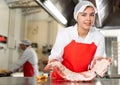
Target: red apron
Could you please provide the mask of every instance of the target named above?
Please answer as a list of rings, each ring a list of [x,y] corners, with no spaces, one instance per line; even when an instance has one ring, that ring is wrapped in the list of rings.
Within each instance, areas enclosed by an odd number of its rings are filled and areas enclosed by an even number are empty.
[[[27,61],[24,65],[23,67],[24,77],[33,77],[34,75],[34,69],[32,65],[30,65],[32,64]]]
[[[86,71],[88,70],[88,66],[89,66],[92,60],[95,53],[97,47],[96,46],[94,43],[88,44],[76,42],[75,41],[74,39],[72,42],[67,45],[64,49],[63,60],[62,64],[72,71],[77,72],[81,72]],[[51,77],[55,79],[62,79],[57,72],[58,71],[54,71],[51,73]]]

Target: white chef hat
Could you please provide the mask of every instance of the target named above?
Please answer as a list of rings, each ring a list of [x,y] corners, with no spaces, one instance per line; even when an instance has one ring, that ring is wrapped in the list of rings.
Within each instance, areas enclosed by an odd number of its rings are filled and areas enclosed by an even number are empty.
[[[97,11],[96,7],[93,5],[94,4],[89,1],[81,1],[75,6],[74,11],[74,18],[77,22],[77,17],[79,12],[83,12],[87,6],[90,6],[94,8],[96,14],[97,12]]]
[[[31,45],[31,41],[27,40],[20,40],[22,41],[18,44],[28,45]]]

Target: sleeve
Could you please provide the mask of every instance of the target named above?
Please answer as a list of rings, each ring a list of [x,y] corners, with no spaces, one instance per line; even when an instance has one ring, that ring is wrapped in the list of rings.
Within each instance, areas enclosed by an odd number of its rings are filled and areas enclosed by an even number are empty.
[[[24,51],[23,55],[21,57],[16,63],[14,67],[11,71],[14,72],[23,66],[25,62],[29,59],[30,53],[29,51]]]
[[[62,58],[62,57],[65,44],[64,45],[64,41],[65,37],[64,39],[64,34],[60,32],[57,34],[57,35],[55,43],[51,51],[51,53],[49,57],[49,60],[56,59],[60,61],[64,60]]]
[[[95,38],[95,39],[97,43],[97,48],[93,59],[90,65],[89,64],[89,68],[91,68],[93,64],[94,59],[98,57],[102,57],[105,58],[106,57],[105,48],[105,39],[103,35],[100,35]]]
[[[105,48],[105,40],[104,36],[100,36],[102,37],[98,38],[99,40],[97,47],[97,48],[96,52],[94,56],[97,57],[101,56],[106,57]]]

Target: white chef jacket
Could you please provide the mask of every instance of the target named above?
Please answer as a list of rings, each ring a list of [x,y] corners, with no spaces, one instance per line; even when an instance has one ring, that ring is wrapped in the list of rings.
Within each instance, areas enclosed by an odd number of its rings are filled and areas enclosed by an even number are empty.
[[[35,76],[38,76],[39,75],[38,66],[38,58],[36,53],[34,49],[30,46],[26,48],[21,57],[17,62],[13,70],[12,71],[14,72],[18,69],[22,67],[27,61],[30,63],[31,63],[32,67],[33,65]]]
[[[79,37],[77,29],[77,23],[76,25],[68,27],[58,33],[56,39],[55,43],[51,51],[51,53],[49,57],[49,60],[56,59],[60,60],[58,61],[63,61],[62,55],[63,57],[64,47],[67,46],[72,40],[76,40],[74,41],[84,43],[91,44],[93,41],[97,47],[94,57],[94,58],[98,56],[104,56],[105,58],[105,42],[103,34],[94,27],[91,27],[91,28],[87,35],[84,39],[80,37]]]

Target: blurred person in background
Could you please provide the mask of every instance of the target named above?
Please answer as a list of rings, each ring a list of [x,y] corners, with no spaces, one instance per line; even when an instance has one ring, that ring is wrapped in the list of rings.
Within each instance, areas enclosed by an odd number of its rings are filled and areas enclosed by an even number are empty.
[[[23,50],[23,53],[19,60],[17,61],[15,67],[7,73],[7,75],[11,75],[12,73],[16,72],[20,69],[22,68],[23,69],[24,77],[35,77],[39,75],[38,64],[38,57],[36,52],[31,46],[31,42],[28,40],[21,40],[21,42],[19,44],[20,49]]]

